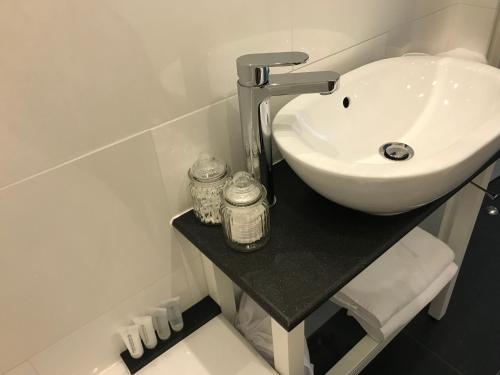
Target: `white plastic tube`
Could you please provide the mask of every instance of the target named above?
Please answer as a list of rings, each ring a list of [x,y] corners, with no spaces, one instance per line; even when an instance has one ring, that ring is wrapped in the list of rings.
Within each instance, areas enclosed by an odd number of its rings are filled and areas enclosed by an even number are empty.
[[[176,297],[163,301],[162,304],[167,310],[168,319],[173,330],[178,331],[182,330],[184,325],[182,315],[180,308],[180,297]]]
[[[157,333],[159,338],[162,340],[166,340],[170,337],[171,333],[167,313],[167,308],[151,308],[147,311],[152,317],[153,326]]]
[[[130,354],[132,358],[138,359],[143,355],[144,351],[140,337],[139,330],[139,326],[135,325],[120,328],[118,331]]]
[[[142,340],[145,346],[149,349],[153,349],[157,344],[157,340],[155,332],[153,325],[153,321],[151,316],[141,316],[133,318],[133,322],[139,327],[139,333]]]

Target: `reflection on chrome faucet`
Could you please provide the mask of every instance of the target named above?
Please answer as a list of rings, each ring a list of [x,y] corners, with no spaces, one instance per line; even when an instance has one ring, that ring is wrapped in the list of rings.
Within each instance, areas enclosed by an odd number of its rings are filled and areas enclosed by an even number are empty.
[[[237,60],[238,86],[239,105],[242,130],[243,143],[245,151],[248,171],[266,187],[269,203],[274,205],[275,199],[272,172],[272,131],[270,119],[270,112],[269,99],[273,96],[313,93],[330,94],[336,89],[340,75],[334,71],[279,74],[270,74],[270,67],[289,66],[303,64],[308,60],[309,56],[302,52],[282,52],[278,53],[252,54],[240,56]]]

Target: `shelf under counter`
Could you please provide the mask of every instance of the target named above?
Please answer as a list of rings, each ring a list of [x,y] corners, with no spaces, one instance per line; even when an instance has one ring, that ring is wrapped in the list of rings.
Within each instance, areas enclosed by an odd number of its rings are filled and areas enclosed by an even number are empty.
[[[274,166],[274,174],[277,202],[271,210],[271,239],[265,247],[253,253],[242,253],[234,251],[225,243],[221,227],[205,226],[197,221],[192,210],[173,220],[173,226],[181,233],[238,286],[259,304],[285,331],[290,331],[327,300],[457,192],[466,184],[500,157],[498,153],[473,175],[453,191],[433,202],[409,212],[393,216],[374,216],[347,208],[330,201],[316,193],[303,182],[284,161]]]

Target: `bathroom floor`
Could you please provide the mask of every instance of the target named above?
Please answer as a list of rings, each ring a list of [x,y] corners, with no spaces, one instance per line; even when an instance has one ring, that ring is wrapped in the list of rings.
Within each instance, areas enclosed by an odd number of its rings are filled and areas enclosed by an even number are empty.
[[[490,216],[482,209],[478,218],[447,313],[439,322],[428,316],[425,308],[367,367],[361,375],[397,374],[415,375],[500,375],[500,216]],[[347,317],[345,311],[341,310],[318,331],[309,337],[308,342],[312,361],[315,365],[315,375],[323,374],[364,335],[364,332],[352,318]],[[500,193],[500,178],[496,178],[489,186],[492,191]],[[483,209],[492,202],[484,200]]]

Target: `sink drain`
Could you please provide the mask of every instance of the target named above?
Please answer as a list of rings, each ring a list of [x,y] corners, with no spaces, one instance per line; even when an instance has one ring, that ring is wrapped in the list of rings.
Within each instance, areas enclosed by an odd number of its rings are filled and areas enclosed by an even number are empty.
[[[382,156],[390,160],[397,161],[401,161],[408,160],[412,158],[414,154],[414,150],[408,145],[404,143],[391,142],[385,144],[380,147],[379,151]]]

